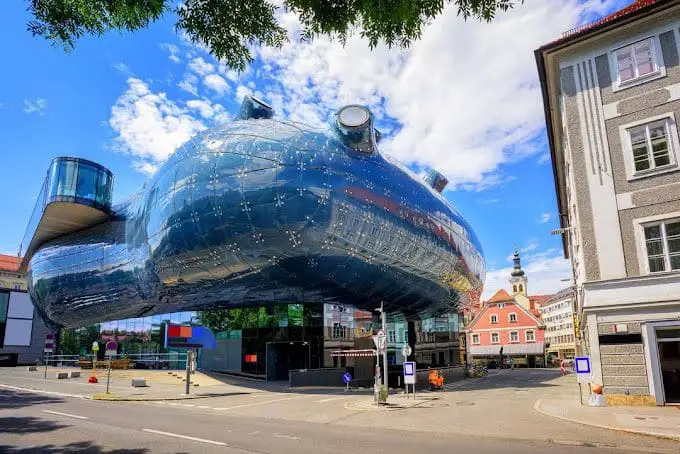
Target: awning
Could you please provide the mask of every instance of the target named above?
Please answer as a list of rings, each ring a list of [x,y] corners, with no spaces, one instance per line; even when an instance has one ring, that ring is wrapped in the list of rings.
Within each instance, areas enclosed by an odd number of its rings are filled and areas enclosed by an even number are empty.
[[[472,356],[492,356],[499,355],[501,347],[503,348],[503,355],[544,355],[544,345],[541,343],[518,343],[514,344],[485,346],[470,346],[470,352]]]
[[[331,354],[332,357],[368,357],[377,355],[375,350],[339,350],[337,351],[332,351]]]

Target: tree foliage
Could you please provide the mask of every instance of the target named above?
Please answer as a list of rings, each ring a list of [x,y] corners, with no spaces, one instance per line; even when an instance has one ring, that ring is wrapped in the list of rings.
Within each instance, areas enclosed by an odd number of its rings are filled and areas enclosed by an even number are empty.
[[[35,18],[28,23],[28,30],[70,50],[83,35],[101,35],[109,30],[132,31],[142,29],[171,11],[177,15],[176,29],[194,42],[206,46],[215,57],[237,70],[242,70],[253,60],[252,46],[262,45],[279,47],[287,41],[286,31],[278,22],[276,6],[269,0],[186,0],[179,2],[168,0],[29,0],[29,11]],[[283,8],[296,14],[303,26],[303,38],[310,39],[320,35],[334,37],[344,43],[351,34],[357,32],[373,48],[381,41],[390,46],[407,47],[422,36],[422,27],[441,14],[446,7],[455,7],[460,17],[491,21],[498,11],[505,11],[524,0],[283,0]]]

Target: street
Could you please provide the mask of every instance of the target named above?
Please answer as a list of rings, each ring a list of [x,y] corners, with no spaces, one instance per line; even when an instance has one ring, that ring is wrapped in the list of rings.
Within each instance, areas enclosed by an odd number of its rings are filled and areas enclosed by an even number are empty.
[[[533,412],[528,394],[544,394],[546,389],[564,392],[563,382],[548,371],[492,371],[488,378],[451,384],[449,392],[423,393],[423,405],[395,411],[361,408],[366,396],[348,395],[337,392],[268,392],[256,389],[250,394],[179,401],[139,402],[105,402],[0,388],[0,452],[18,453],[74,451],[112,453],[244,452],[279,453],[393,452],[397,453],[465,451],[479,453],[522,453],[641,452],[678,453],[677,442],[609,431],[556,420]],[[506,395],[505,400],[493,396],[500,393]]]

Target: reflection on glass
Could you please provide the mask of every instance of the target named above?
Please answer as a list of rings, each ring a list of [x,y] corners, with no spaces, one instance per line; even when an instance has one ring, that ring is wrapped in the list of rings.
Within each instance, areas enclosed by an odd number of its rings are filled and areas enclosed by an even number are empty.
[[[57,195],[72,197],[76,196],[76,183],[77,163],[71,160],[59,161],[58,184]]]
[[[76,191],[76,197],[85,199],[96,200],[96,194],[97,172],[93,167],[83,163],[79,163],[78,168]]]

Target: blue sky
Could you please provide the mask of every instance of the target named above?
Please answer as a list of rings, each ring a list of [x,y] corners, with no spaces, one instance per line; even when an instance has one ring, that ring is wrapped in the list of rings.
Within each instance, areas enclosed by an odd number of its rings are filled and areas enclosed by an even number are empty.
[[[550,230],[558,226],[552,174],[546,141],[541,102],[532,49],[559,36],[561,32],[621,6],[627,1],[528,0],[524,6],[501,16],[493,24],[461,23],[452,8],[426,29],[421,40],[406,51],[381,47],[371,52],[359,38],[352,38],[345,48],[324,38],[308,43],[299,42],[299,25],[292,15],[281,12],[280,19],[289,31],[290,41],[283,49],[256,49],[256,62],[240,75],[216,61],[200,47],[175,34],[171,13],[144,31],[81,39],[70,54],[27,32],[26,2],[0,2],[0,37],[5,65],[0,77],[0,148],[6,166],[0,179],[0,252],[16,254],[49,161],[55,156],[68,155],[88,158],[109,167],[115,175],[115,200],[121,200],[139,189],[145,179],[178,145],[203,128],[228,120],[236,113],[244,94],[253,92],[272,102],[280,116],[320,124],[337,108],[354,101],[369,105],[379,119],[378,126],[387,136],[382,149],[416,170],[434,166],[453,182],[445,194],[474,227],[485,249],[488,272],[486,295],[506,283],[510,256],[515,246],[523,250],[532,294],[558,291],[570,276],[569,264],[561,258],[560,238],[550,236]]]

